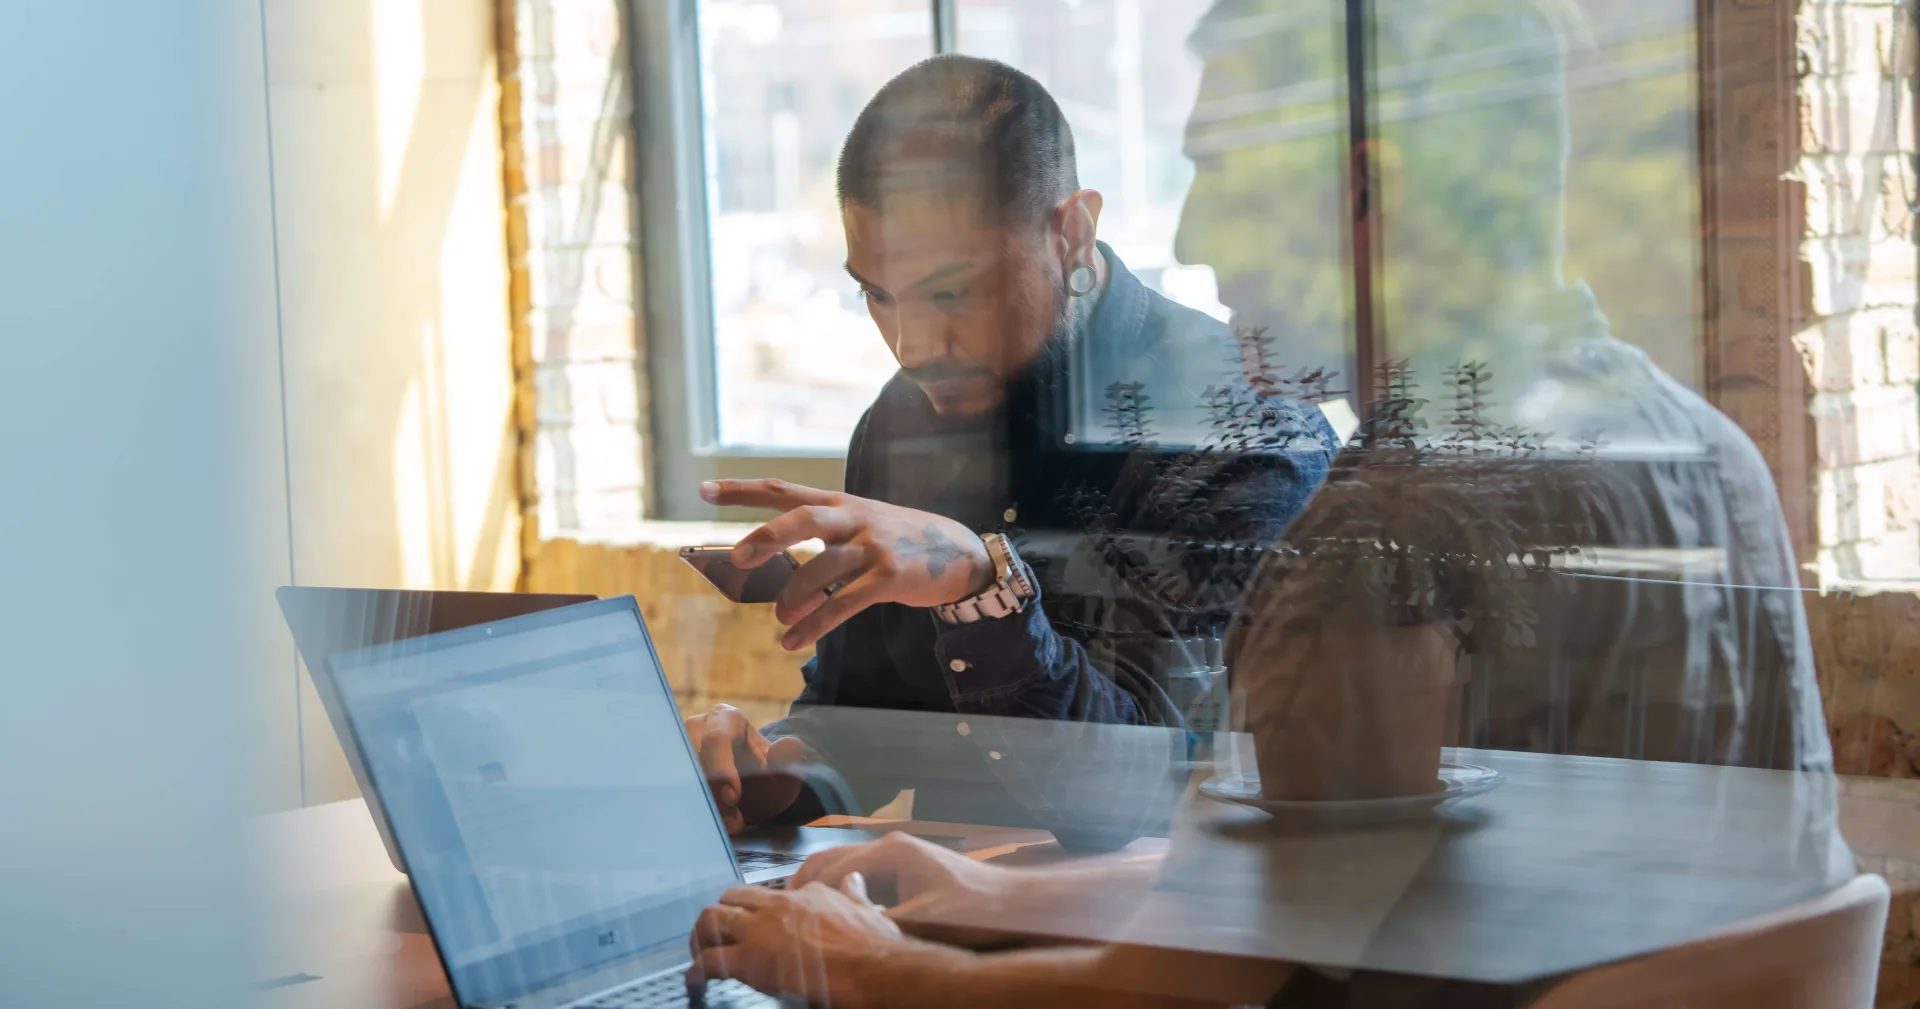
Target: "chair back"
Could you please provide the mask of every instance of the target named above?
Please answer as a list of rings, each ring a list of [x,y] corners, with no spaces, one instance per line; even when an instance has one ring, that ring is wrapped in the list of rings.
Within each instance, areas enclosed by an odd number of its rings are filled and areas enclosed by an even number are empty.
[[[1863,875],[1815,900],[1753,919],[1707,939],[1581,974],[1550,990],[1532,1009],[1872,1009],[1890,897],[1889,885],[1878,875]]]

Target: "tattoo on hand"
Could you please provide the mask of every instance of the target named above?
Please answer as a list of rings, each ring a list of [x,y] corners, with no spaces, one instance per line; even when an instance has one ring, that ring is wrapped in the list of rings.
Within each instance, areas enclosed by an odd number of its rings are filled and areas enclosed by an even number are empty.
[[[926,562],[930,576],[936,580],[942,578],[947,570],[955,564],[970,561],[961,545],[955,542],[936,526],[928,524],[923,531],[921,538],[901,537],[895,547],[902,558],[922,557]]]

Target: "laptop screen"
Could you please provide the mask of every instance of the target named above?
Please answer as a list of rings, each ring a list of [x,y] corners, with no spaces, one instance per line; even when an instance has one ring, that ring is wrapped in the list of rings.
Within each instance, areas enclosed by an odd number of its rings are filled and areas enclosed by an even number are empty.
[[[461,1003],[498,1005],[582,975],[622,958],[684,943],[696,915],[738,879],[733,857],[634,601],[625,597],[336,655],[328,663],[370,777],[381,798]]]

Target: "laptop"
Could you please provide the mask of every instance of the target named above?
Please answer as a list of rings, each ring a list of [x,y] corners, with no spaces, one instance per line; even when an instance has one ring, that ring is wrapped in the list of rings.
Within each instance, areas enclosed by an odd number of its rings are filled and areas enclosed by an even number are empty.
[[[390,590],[288,586],[276,589],[276,597],[300,655],[311,673],[317,692],[394,867],[404,873],[407,869],[394,843],[383,810],[354,748],[348,745],[348,732],[342,708],[323,673],[328,657],[343,652],[597,600],[593,595],[507,593],[458,591]]]
[[[634,598],[592,602],[331,655],[323,668],[373,796],[378,795],[451,986],[462,1009],[617,1009],[684,1005],[689,934],[697,914],[730,887],[789,874],[793,869],[745,871],[723,827]],[[773,1006],[781,1003],[729,981],[708,986],[707,1006]],[[863,841],[864,832],[835,831]]]
[[[380,798],[371,785],[357,751],[351,746],[344,711],[326,669],[327,658],[338,653],[595,601],[597,596],[588,595],[419,590],[387,590],[288,586],[276,590],[277,599],[351,769],[394,868],[407,872],[403,857],[394,842]],[[851,828],[788,827],[758,827],[733,837],[736,854],[754,883],[791,874],[809,854],[832,847],[869,840],[880,835]],[[963,845],[957,838],[927,838],[957,848]],[[839,805],[851,809],[851,800],[840,796]]]

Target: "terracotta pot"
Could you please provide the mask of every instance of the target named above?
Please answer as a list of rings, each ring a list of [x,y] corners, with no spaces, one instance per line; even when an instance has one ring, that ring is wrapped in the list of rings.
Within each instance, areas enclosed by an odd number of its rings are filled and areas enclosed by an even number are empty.
[[[1439,625],[1400,627],[1363,623],[1325,625],[1311,633],[1250,632],[1237,649],[1232,673],[1237,721],[1251,735],[1265,797],[1285,801],[1327,801],[1389,798],[1438,791],[1441,748],[1451,743],[1458,721],[1461,660],[1453,633]]]

